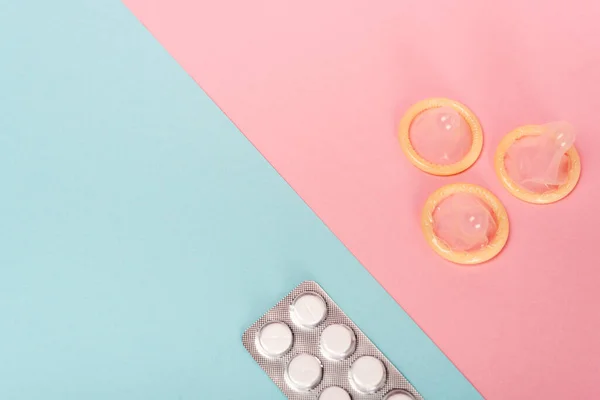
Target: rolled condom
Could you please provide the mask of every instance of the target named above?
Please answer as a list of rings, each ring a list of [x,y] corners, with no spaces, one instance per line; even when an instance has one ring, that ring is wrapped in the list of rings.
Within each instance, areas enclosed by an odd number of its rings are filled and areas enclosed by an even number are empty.
[[[486,189],[477,185],[469,184],[451,184],[442,187],[430,195],[425,204],[422,214],[422,229],[426,240],[436,253],[448,260],[460,264],[478,264],[489,260],[498,255],[507,242],[509,229],[507,212],[498,198]]]
[[[442,107],[429,109],[424,111],[415,118],[412,123],[410,129],[410,140],[416,152],[425,159],[435,164],[442,165],[450,165],[458,162],[465,157],[472,145],[472,135],[469,127],[465,120],[453,107],[444,106]]]
[[[454,100],[442,98],[431,98],[419,102],[410,107],[400,121],[399,130],[399,139],[402,150],[412,164],[423,171],[434,175],[445,176],[457,174],[467,169],[474,164],[481,152],[483,144],[483,134],[481,126],[473,112],[464,105]]]
[[[441,201],[436,208],[433,215],[434,227],[434,231],[437,236],[447,244],[449,248],[455,251],[472,251],[481,249],[490,243],[497,229],[497,225],[488,205],[481,199],[475,195],[467,193],[456,193]]]
[[[566,183],[568,179],[569,159],[566,152],[575,144],[575,128],[567,122],[555,122],[542,125],[542,133],[535,136],[527,136],[522,138],[509,147],[505,157],[505,164],[509,175],[518,184],[528,190],[541,193],[555,188]]]
[[[568,122],[561,121],[540,125],[531,125],[518,128],[506,135],[501,142],[497,149],[495,162],[497,175],[507,190],[520,199],[533,203],[542,204],[555,202],[565,197],[573,190],[577,183],[581,172],[581,164],[575,145],[576,135],[575,128]]]

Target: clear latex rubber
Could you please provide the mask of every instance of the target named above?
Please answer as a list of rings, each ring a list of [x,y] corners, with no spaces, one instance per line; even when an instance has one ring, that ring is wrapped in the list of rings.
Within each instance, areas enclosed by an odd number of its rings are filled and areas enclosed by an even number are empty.
[[[469,152],[473,141],[472,133],[468,124],[460,114],[452,107],[445,106],[432,108],[425,110],[415,117],[410,126],[410,140],[411,144],[417,153],[426,160],[437,165],[449,165],[457,163],[465,157]]]
[[[538,135],[532,135],[523,137],[510,146],[506,152],[505,159],[506,170],[511,179],[520,186],[533,192],[541,193],[555,189],[568,181],[569,159],[566,153],[574,144],[576,135],[573,126],[566,122],[553,122],[542,126],[542,133]]]
[[[472,251],[480,249],[490,243],[497,229],[497,224],[491,211],[484,201],[475,195],[468,193],[456,193],[442,200],[434,211],[433,215],[434,229],[435,235],[445,242],[453,251]]]

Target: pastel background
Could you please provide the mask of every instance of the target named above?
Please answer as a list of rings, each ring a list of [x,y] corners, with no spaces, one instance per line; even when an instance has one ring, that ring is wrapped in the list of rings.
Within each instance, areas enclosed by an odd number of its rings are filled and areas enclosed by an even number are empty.
[[[0,400],[174,400],[283,399],[283,395],[242,347],[241,332],[303,279],[317,280],[427,399],[481,399],[480,395],[419,328],[302,201],[260,154],[120,2],[84,0],[36,1],[0,2],[0,309]]]
[[[258,0],[254,1],[124,0],[141,21],[214,100],[304,200],[488,399],[600,399],[600,312],[598,229],[600,214],[595,211],[600,194],[600,168],[598,122],[600,75],[600,4],[590,0],[559,1],[531,0],[480,1],[356,0],[304,1]],[[502,136],[519,125],[544,122],[566,118],[580,129],[577,143],[583,162],[583,174],[577,190],[566,201],[546,207],[528,205],[508,195],[493,175],[492,152]],[[476,268],[459,267],[440,260],[425,244],[419,231],[419,211],[427,195],[442,184],[460,181],[482,184],[497,194],[507,207],[511,221],[511,237],[505,250],[496,260]],[[410,166],[398,147],[395,127],[407,106],[423,98],[443,95],[466,103],[481,119],[485,132],[484,152],[476,166],[459,177],[442,179],[426,176]]]

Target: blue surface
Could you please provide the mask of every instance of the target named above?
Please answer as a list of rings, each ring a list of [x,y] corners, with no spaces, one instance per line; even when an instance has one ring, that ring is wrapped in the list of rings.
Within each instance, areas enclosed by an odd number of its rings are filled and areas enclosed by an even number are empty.
[[[303,279],[317,280],[427,399],[479,399],[477,392],[375,281],[124,6],[116,1],[12,1],[0,3],[0,252],[0,400],[279,399],[284,397],[241,346],[243,330]]]

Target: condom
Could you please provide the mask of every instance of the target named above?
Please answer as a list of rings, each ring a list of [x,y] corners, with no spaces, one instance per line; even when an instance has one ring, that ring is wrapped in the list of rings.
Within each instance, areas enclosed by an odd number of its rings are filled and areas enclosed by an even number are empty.
[[[471,184],[452,184],[443,187],[434,192],[426,201],[422,214],[422,228],[426,241],[435,251],[444,258],[455,263],[470,265],[477,264],[490,260],[500,252],[507,242],[509,229],[508,216],[506,210],[497,197],[487,190],[479,186]]]
[[[525,201],[537,204],[545,204],[555,202],[567,196],[575,187],[579,179],[581,171],[581,165],[579,157],[574,145],[576,136],[574,127],[566,122],[553,122],[542,125],[530,125],[517,128],[504,137],[497,149],[495,159],[495,168],[500,181],[511,194]]]
[[[434,98],[422,101],[410,107],[401,120],[399,128],[399,138],[402,149],[413,165],[427,173],[444,176],[457,174],[469,168],[478,159],[483,143],[483,137],[481,125],[473,113],[465,106],[457,101],[441,98]]]

